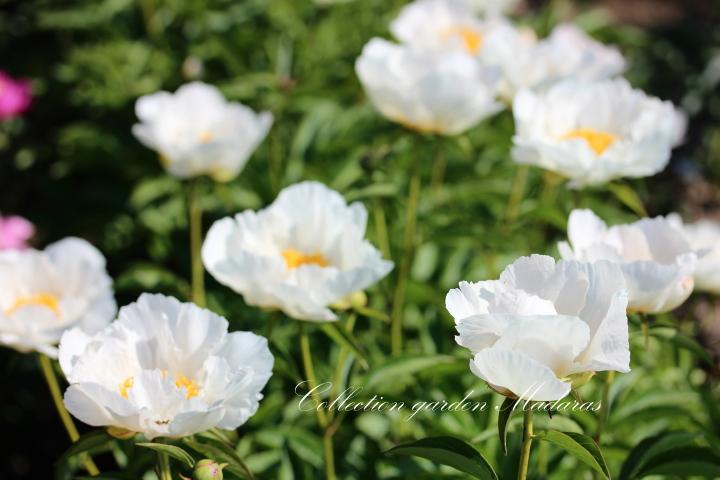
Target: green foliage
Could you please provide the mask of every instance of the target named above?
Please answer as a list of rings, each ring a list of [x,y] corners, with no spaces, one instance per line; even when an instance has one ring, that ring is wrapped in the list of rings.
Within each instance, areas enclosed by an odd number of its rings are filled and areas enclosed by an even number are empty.
[[[532,167],[524,173],[510,159],[513,118],[507,110],[455,138],[419,137],[381,118],[368,104],[352,67],[365,42],[373,36],[389,37],[387,25],[404,2],[389,0],[320,1],[300,0],[39,0],[1,3],[0,16],[0,68],[34,80],[35,105],[25,118],[0,124],[0,211],[25,215],[39,226],[38,246],[71,234],[88,238],[106,254],[120,305],[133,301],[145,290],[189,298],[190,265],[185,184],[164,174],[156,156],[131,137],[136,97],[198,79],[217,85],[228,98],[274,113],[274,127],[238,179],[223,185],[204,180],[200,186],[206,231],[213,220],[270,203],[282,187],[302,179],[317,179],[369,208],[368,239],[400,266],[409,174],[412,164],[423,174],[418,223],[404,313],[405,353],[390,358],[389,314],[396,273],[369,291],[367,305],[343,312],[339,328],[313,329],[310,337],[318,380],[336,383],[323,399],[358,386],[363,400],[376,395],[402,403],[468,400],[489,403],[486,411],[421,412],[408,421],[408,412],[331,412],[339,479],[457,478],[458,470],[511,478],[515,473],[521,426],[519,415],[496,416],[503,399],[468,371],[469,354],[454,343],[454,324],[444,308],[444,294],[461,280],[494,279],[514,258],[532,253],[556,254],[556,242],[564,238],[567,215],[573,207],[590,207],[611,223],[634,220],[645,211],[655,214],[703,207],[683,192],[687,185],[687,171],[703,173],[709,185],[720,180],[720,100],[717,70],[717,29],[694,17],[673,27],[648,29],[613,24],[598,10],[581,11],[578,20],[600,39],[618,44],[632,63],[627,77],[640,88],[683,104],[690,112],[690,137],[666,174],[578,192],[567,189],[562,180]],[[698,341],[693,305],[704,299],[694,298],[686,309],[651,324],[648,350],[637,323],[631,325],[632,373],[617,375],[608,393],[610,412],[601,440],[602,454],[584,439],[598,430],[598,414],[578,411],[535,415],[536,431],[545,442],[535,442],[530,471],[542,479],[586,478],[593,473],[622,478],[716,476],[720,446],[720,392],[709,371],[713,360]],[[323,435],[312,412],[299,412],[295,387],[303,378],[295,323],[281,318],[271,334],[275,370],[256,415],[228,438],[196,436],[177,445],[228,465],[225,478],[316,479],[323,471]],[[0,360],[9,390],[0,401],[0,416],[20,445],[32,445],[34,434],[56,420],[36,413],[45,408],[31,369],[19,355],[3,350]],[[132,442],[111,439],[100,431],[83,438],[56,464],[55,477],[63,480],[82,474],[76,454],[104,452],[101,463],[123,473],[102,478],[142,478],[152,470],[156,454]],[[228,318],[232,329],[264,333],[274,314],[246,306],[239,296],[208,278],[208,307]],[[530,12],[520,20],[544,33],[563,18],[562,1]],[[42,461],[16,454],[30,463],[51,465],[67,442],[59,435],[53,447],[45,447]],[[595,378],[579,390],[585,400],[601,400],[603,383]],[[351,336],[347,327],[350,316],[356,316]],[[50,478],[44,471],[29,478]]]
[[[570,432],[551,431],[542,432],[537,436],[540,440],[547,441],[560,447],[568,453],[587,465],[600,474],[606,479],[610,479],[611,475],[601,451],[597,444],[589,437],[580,433]]]
[[[447,465],[470,475],[474,478],[482,480],[497,480],[497,475],[489,464],[478,451],[471,446],[453,437],[430,437],[407,444],[396,446],[385,453],[389,455],[409,455],[426,458],[440,464]]]
[[[136,446],[149,449],[166,455],[185,464],[191,468],[195,466],[195,459],[187,452],[178,446],[160,443],[144,443],[138,442]]]

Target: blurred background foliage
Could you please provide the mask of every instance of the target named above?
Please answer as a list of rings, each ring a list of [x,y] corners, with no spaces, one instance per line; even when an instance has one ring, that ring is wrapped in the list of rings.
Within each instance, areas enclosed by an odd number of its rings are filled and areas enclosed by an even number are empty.
[[[364,202],[370,212],[368,237],[399,265],[401,256],[408,171],[416,167],[424,174],[417,235],[404,315],[407,354],[399,360],[389,358],[389,327],[383,318],[347,312],[342,325],[355,324],[355,336],[367,351],[371,367],[368,372],[319,331],[312,332],[318,377],[367,388],[365,393],[403,401],[458,400],[469,390],[476,401],[502,401],[467,370],[467,354],[455,346],[453,322],[444,309],[444,294],[460,280],[493,278],[516,257],[532,253],[556,254],[555,242],[563,237],[567,215],[573,207],[591,207],[609,222],[631,221],[645,210],[651,215],[679,211],[689,218],[720,215],[720,8],[715,0],[560,1],[522,3],[513,16],[545,35],[559,21],[573,19],[598,39],[619,45],[631,65],[627,75],[634,85],[683,106],[690,119],[687,141],[661,175],[578,192],[567,190],[560,179],[536,169],[520,169],[508,158],[514,124],[508,110],[455,138],[419,137],[383,120],[368,104],[354,73],[354,60],[372,36],[389,37],[387,25],[405,1],[379,0],[0,0],[0,67],[15,76],[32,78],[36,98],[32,110],[24,117],[0,124],[0,212],[24,215],[38,226],[38,247],[71,234],[89,239],[106,254],[120,305],[133,301],[141,291],[157,291],[188,298],[189,264],[185,184],[164,174],[154,153],[142,147],[130,133],[136,97],[198,79],[217,85],[231,99],[274,113],[276,123],[239,178],[227,184],[202,183],[205,228],[220,217],[268,204],[282,187],[302,179],[316,179],[343,193],[348,200]],[[612,472],[618,473],[629,455],[637,461],[624,478],[640,477],[650,436],[673,431],[653,453],[667,459],[677,447],[720,446],[719,394],[710,380],[717,375],[720,303],[697,294],[679,313],[654,320],[647,352],[635,317],[631,326],[633,372],[617,376],[608,398],[613,407],[602,443]],[[407,423],[400,414],[366,413],[346,415],[335,435],[339,478],[457,478],[457,474],[420,460],[387,458],[381,452],[400,442],[438,434],[458,436],[478,446],[505,479],[515,474],[520,415],[510,421],[510,458],[503,457],[496,438],[496,417],[488,413],[422,413]],[[237,449],[260,479],[321,478],[322,450],[314,416],[298,411],[293,388],[301,378],[295,323],[283,319],[271,339],[277,367],[258,414],[239,430]],[[0,418],[6,442],[0,463],[0,479],[70,478],[74,460],[55,461],[68,446],[32,357],[1,351],[2,388]],[[233,328],[263,332],[271,314],[246,307],[238,295],[208,279],[209,308],[227,316]],[[535,478],[592,478],[585,467],[547,444],[533,452]],[[154,458],[120,442],[98,458],[103,469],[130,464],[127,478],[142,478]],[[561,430],[595,432],[596,415],[566,413],[537,420]],[[369,292],[369,306],[387,314],[395,283],[393,275]],[[585,399],[600,400],[602,380],[596,379],[580,391]],[[663,470],[672,479],[705,472],[698,463],[693,470]]]

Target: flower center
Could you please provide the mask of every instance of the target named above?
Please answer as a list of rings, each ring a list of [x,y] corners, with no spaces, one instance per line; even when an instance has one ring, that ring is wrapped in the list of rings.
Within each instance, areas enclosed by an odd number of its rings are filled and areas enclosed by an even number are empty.
[[[175,384],[177,388],[186,388],[186,399],[190,399],[199,395],[200,389],[198,385],[193,381],[184,375],[182,375],[176,379]]]
[[[612,145],[617,140],[616,136],[610,133],[587,128],[578,128],[571,131],[562,136],[562,140],[579,139],[585,140],[588,145],[596,154],[600,155]]]
[[[202,130],[198,135],[198,140],[202,143],[209,143],[214,140],[214,136],[212,132],[207,130]]]
[[[317,265],[322,267],[326,267],[330,264],[325,257],[320,253],[306,254],[298,250],[290,248],[283,251],[282,254],[288,268],[289,269],[297,268],[303,265]]]
[[[133,386],[134,382],[134,378],[133,377],[129,377],[119,384],[119,392],[122,397],[126,399],[128,398],[129,391]]]
[[[482,46],[483,40],[483,35],[468,27],[455,27],[445,30],[442,34],[443,38],[458,37],[461,39],[467,52],[471,54],[477,54]]]
[[[12,306],[5,310],[5,315],[11,315],[21,308],[26,306],[35,305],[44,307],[52,311],[55,315],[59,316],[60,314],[59,300],[55,295],[46,293],[39,293],[26,297],[22,297],[16,300]]]
[[[186,399],[190,399],[199,395],[200,391],[199,385],[184,375],[181,375],[175,379],[175,385],[178,389],[185,388],[186,392]],[[134,377],[129,377],[119,384],[118,389],[119,393],[123,398],[127,399],[130,391],[134,384]],[[163,377],[165,377],[165,372],[163,372]]]

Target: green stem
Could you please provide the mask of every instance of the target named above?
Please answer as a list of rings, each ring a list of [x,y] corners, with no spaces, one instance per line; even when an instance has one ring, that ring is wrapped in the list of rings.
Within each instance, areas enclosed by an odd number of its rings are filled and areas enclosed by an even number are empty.
[[[548,450],[549,444],[546,442],[539,442],[537,450],[537,458],[538,472],[542,478],[547,477],[548,469]]]
[[[518,471],[518,480],[526,480],[527,476],[532,443],[533,433],[533,412],[529,405],[523,409],[523,440],[521,448]]]
[[[317,384],[308,334],[306,332],[302,321],[298,321],[301,353],[305,374],[307,378],[308,386],[312,393],[312,397],[317,407],[319,407],[321,400],[319,393],[316,390]],[[325,472],[327,480],[336,480],[334,462],[334,455],[332,435],[328,434],[327,430],[328,424],[328,419],[323,408],[316,408],[317,419],[320,427],[323,432],[323,440],[325,459]]]
[[[644,340],[644,347],[647,352],[649,349],[649,322],[646,316],[642,315],[644,316],[641,316],[641,330]]]
[[[277,325],[280,317],[279,312],[272,312],[266,326],[265,336],[269,342],[272,333]]]
[[[375,226],[377,241],[384,258],[388,259],[391,258],[390,245],[384,208],[380,200],[378,200],[375,205],[374,212]]]
[[[191,258],[192,280],[192,301],[199,306],[204,307],[205,303],[204,276],[204,269],[201,256],[202,240],[202,208],[200,204],[199,191],[199,180],[193,179],[190,184],[188,204],[190,228]]]
[[[334,461],[333,438],[331,432],[326,432],[323,436],[323,444],[325,459],[325,472],[326,480],[336,480],[335,467]]]
[[[315,390],[318,384],[316,379],[309,339],[308,335],[304,328],[303,321],[298,321],[299,329],[300,345],[303,365],[309,388],[312,393],[313,400],[318,407],[321,402],[320,394]],[[327,425],[327,418],[324,411],[320,408],[316,408],[319,425],[324,429]]]
[[[407,204],[403,248],[404,252],[398,276],[396,288],[394,293],[393,304],[391,319],[391,341],[393,355],[398,355],[402,352],[403,336],[402,322],[406,287],[409,274],[412,262],[416,228],[418,207],[421,187],[421,179],[417,167],[411,176]]]
[[[340,349],[336,363],[336,367],[331,389],[330,394],[331,401],[337,399],[342,387],[344,386],[343,377],[343,369],[348,355],[350,351],[344,344]],[[352,333],[357,316],[353,314],[348,317],[345,329],[348,333]],[[329,417],[332,418],[334,412],[329,412]]]
[[[444,178],[447,162],[446,157],[441,148],[438,148],[433,162],[432,169],[430,185],[430,189],[433,194],[437,194],[442,186]]]
[[[146,32],[147,32],[150,37],[156,37],[158,33],[157,24],[155,20],[155,11],[156,13],[155,2],[152,0],[141,0],[139,3],[141,8],[142,16]]]
[[[172,473],[170,465],[170,461],[168,455],[162,452],[158,452],[158,464],[159,480],[172,480]]]
[[[523,198],[529,169],[528,165],[518,165],[513,181],[511,192],[506,211],[506,217],[508,224],[513,223],[517,217],[519,205]]]
[[[608,371],[605,378],[605,382],[603,387],[601,408],[599,413],[597,429],[595,437],[596,442],[600,444],[602,433],[609,417],[609,391],[615,376],[615,371]]]
[[[69,413],[63,404],[62,393],[52,366],[51,360],[46,356],[41,354],[39,357],[39,364],[44,377],[48,386],[57,411],[66,430],[72,442],[75,443],[80,437],[79,433]],[[81,459],[87,472],[92,476],[96,476],[101,473],[91,458],[83,453]]]

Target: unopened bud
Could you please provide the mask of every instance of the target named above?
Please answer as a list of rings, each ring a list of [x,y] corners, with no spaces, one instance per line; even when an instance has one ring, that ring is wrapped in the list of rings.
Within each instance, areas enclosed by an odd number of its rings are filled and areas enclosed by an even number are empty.
[[[111,437],[122,440],[128,440],[132,438],[136,435],[136,432],[131,431],[123,428],[115,427],[111,426],[106,429],[107,432]]]
[[[208,459],[203,459],[196,463],[193,475],[193,480],[223,480],[223,474],[222,470],[228,465],[226,463],[220,464],[216,463],[214,460]]]
[[[577,389],[583,386],[595,375],[595,371],[588,371],[574,374],[569,376],[571,383],[572,389]]]

